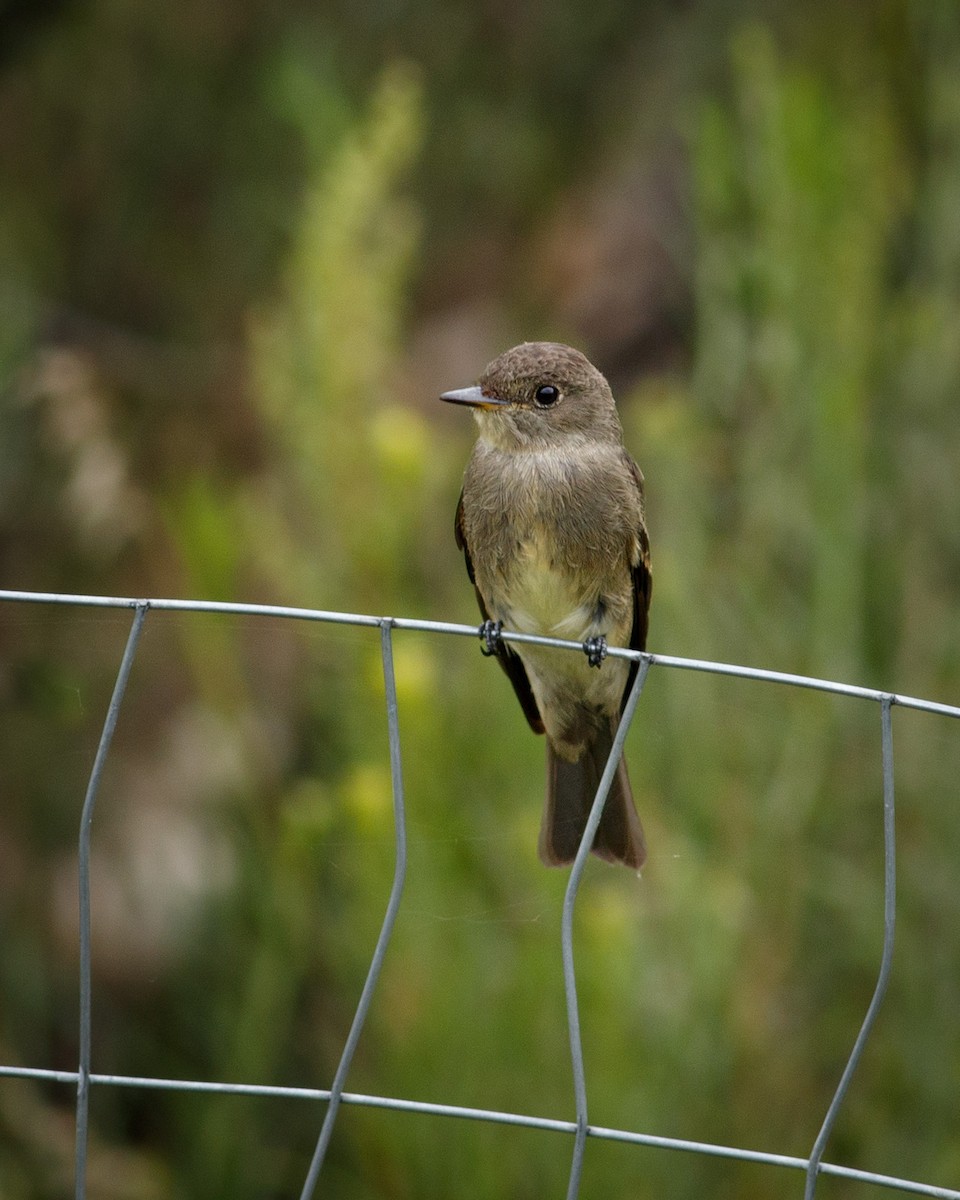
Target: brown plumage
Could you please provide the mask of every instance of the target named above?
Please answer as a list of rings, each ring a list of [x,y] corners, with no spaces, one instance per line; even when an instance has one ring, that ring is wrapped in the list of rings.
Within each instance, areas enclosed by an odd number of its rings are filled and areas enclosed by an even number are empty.
[[[555,343],[524,343],[493,360],[475,386],[443,394],[442,399],[471,406],[481,430],[466,471],[456,518],[456,535],[485,620],[499,621],[510,630],[578,641],[601,637],[610,645],[644,649],[651,590],[649,548],[644,517],[643,476],[623,447],[621,426],[607,381],[578,350]],[[637,664],[608,657],[597,670],[584,658],[559,649],[495,642],[495,655],[510,679],[531,728],[547,737],[547,792],[538,852],[547,865],[567,864],[575,856]],[[643,833],[634,805],[625,762],[621,759],[592,848],[600,857],[638,870],[647,856]]]

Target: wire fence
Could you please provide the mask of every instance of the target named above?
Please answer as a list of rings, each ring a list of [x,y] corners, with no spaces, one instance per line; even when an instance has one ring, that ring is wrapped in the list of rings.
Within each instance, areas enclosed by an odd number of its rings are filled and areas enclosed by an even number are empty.
[[[915,1195],[960,1200],[960,1191],[825,1161],[824,1154],[850,1083],[879,1012],[891,971],[896,917],[895,808],[892,714],[894,706],[960,719],[960,707],[834,681],[741,666],[609,647],[609,655],[638,660],[639,666],[565,891],[561,924],[561,950],[576,1119],[565,1121],[524,1114],[348,1092],[344,1089],[401,906],[407,863],[406,821],[393,652],[393,631],[414,631],[476,638],[477,626],[279,606],[166,599],[141,599],[0,590],[0,602],[129,609],[133,618],[87,786],[79,828],[79,1064],[76,1072],[0,1064],[0,1076],[60,1082],[76,1087],[75,1200],[86,1197],[89,1098],[92,1087],[159,1089],[199,1093],[301,1098],[325,1101],[327,1106],[300,1198],[310,1200],[317,1190],[340,1106],[346,1104],[521,1127],[567,1135],[573,1138],[567,1200],[578,1198],[587,1138],[592,1138],[768,1165],[804,1174],[804,1200],[814,1200],[819,1176],[831,1176]],[[92,1000],[90,900],[91,825],[102,775],[147,614],[150,610],[259,616],[365,627],[378,630],[385,692],[393,802],[395,861],[393,882],[378,938],[340,1059],[329,1090],[100,1074],[91,1069]],[[651,667],[725,675],[856,698],[878,705],[882,762],[883,882],[883,942],[875,989],[847,1059],[808,1157],[799,1157],[590,1124],[579,1014],[573,920],[586,860],[634,713]],[[581,644],[502,631],[507,642],[548,645],[582,654]]]

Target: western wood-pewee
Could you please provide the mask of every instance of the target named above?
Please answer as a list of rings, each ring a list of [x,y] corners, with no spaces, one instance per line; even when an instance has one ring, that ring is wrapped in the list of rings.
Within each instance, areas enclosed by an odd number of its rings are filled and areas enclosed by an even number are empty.
[[[510,679],[531,728],[547,737],[547,789],[538,853],[546,865],[568,864],[575,856],[637,664],[605,656],[607,645],[644,649],[651,592],[649,546],[645,523],[642,473],[625,451],[614,399],[605,377],[577,350],[555,343],[524,343],[502,354],[485,369],[477,385],[444,393],[442,400],[472,407],[480,433],[467,467],[456,515],[456,538],[478,597],[488,654],[494,654]],[[625,761],[621,758],[592,848],[599,857],[639,870],[647,856],[644,837],[631,792]],[[585,658],[557,648],[524,644],[508,645],[498,636],[501,624],[513,631],[583,642]]]

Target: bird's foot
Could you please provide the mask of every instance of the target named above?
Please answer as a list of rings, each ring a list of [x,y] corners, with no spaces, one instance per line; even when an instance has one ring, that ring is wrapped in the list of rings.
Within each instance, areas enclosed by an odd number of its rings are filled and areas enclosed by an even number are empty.
[[[601,635],[587,638],[583,644],[583,650],[587,657],[588,662],[591,667],[599,668],[608,653],[607,644],[605,636]]]
[[[478,633],[483,643],[481,653],[487,657],[496,655],[501,642],[501,633],[504,622],[488,619],[478,628]]]

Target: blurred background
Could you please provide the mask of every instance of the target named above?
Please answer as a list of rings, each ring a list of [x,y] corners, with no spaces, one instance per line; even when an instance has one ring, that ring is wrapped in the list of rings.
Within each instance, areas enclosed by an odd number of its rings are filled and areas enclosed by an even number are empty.
[[[841,679],[957,703],[960,686],[960,10],[945,0],[702,0],[450,4],[197,0],[4,0],[0,5],[0,581],[5,588],[254,601],[472,622],[478,618],[451,527],[473,423],[436,400],[519,340],[554,337],[581,346],[614,383],[630,449],[646,473],[655,580],[650,649]],[[99,1072],[321,1087],[331,1081],[391,885],[394,842],[377,632],[258,619],[155,613],[149,616],[97,806],[93,854],[93,1068]],[[654,668],[627,749],[652,854],[641,880],[591,862],[578,906],[577,946],[591,1119],[601,1125],[807,1155],[874,986],[882,938],[880,720],[876,705]],[[559,907],[566,878],[535,859],[544,763],[506,680],[471,641],[396,634],[396,655],[411,838],[408,893],[348,1089],[570,1119],[573,1105],[559,954]],[[77,1069],[76,838],[84,789],[130,621],[129,613],[3,604],[0,618],[0,1063]],[[960,728],[946,719],[895,710],[900,918],[892,987],[826,1155],[830,1161],[960,1187]],[[92,1094],[89,1193],[101,1200],[242,1199],[298,1195],[323,1113],[315,1103],[97,1088]],[[549,1133],[343,1107],[322,1184],[327,1197],[562,1197],[572,1143]],[[800,1173],[591,1141],[581,1194],[618,1200],[801,1195]],[[74,1097],[70,1087],[0,1079],[0,1197],[25,1200],[72,1195]],[[877,1189],[823,1178],[818,1197],[867,1197]]]

